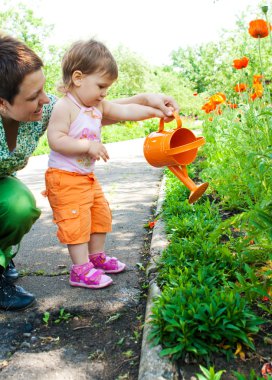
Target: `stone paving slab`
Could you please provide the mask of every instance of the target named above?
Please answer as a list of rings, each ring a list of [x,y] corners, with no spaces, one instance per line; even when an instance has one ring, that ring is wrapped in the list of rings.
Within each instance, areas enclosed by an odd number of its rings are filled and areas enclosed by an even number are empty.
[[[114,285],[101,291],[89,291],[85,289],[75,289],[70,287],[68,283],[68,276],[61,278],[53,275],[69,271],[71,263],[69,255],[65,246],[58,242],[56,235],[56,227],[52,222],[52,214],[47,198],[42,197],[41,192],[44,188],[44,172],[47,166],[47,156],[32,157],[27,167],[17,174],[21,180],[30,187],[36,197],[38,206],[43,210],[40,218],[34,225],[31,231],[22,241],[19,253],[15,260],[18,269],[24,273],[29,274],[19,280],[18,284],[33,292],[36,296],[40,311],[45,310],[45,299],[48,299],[47,304],[54,308],[59,308],[66,302],[69,307],[78,306],[79,302],[78,292],[82,298],[81,302],[88,305],[90,300],[96,300],[100,298],[100,294],[109,293],[109,298],[119,294],[126,294],[131,288],[134,293],[137,279],[133,272],[137,269],[137,265],[140,261],[140,252],[143,244],[144,226],[149,217],[151,208],[157,199],[161,175],[161,170],[154,168],[147,164],[143,156],[142,149],[143,139],[139,139],[130,141],[106,145],[111,158],[107,163],[98,161],[96,174],[101,183],[112,210],[113,216],[113,231],[108,235],[106,245],[108,254],[115,256],[127,263],[128,269],[126,273],[113,276]],[[61,297],[56,297],[56,289],[60,289]],[[34,275],[40,272],[41,276]]]

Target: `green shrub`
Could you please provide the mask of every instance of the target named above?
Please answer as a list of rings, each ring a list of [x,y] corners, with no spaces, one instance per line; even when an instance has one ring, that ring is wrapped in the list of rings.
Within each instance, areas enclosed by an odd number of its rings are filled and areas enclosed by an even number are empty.
[[[239,342],[254,350],[254,345],[248,334],[257,333],[258,327],[263,321],[257,317],[248,308],[244,299],[237,293],[223,289],[210,288],[206,286],[196,286],[189,281],[181,287],[169,287],[165,288],[161,295],[155,300],[150,323],[154,326],[149,337],[156,344],[161,343],[164,347],[160,355],[170,355],[175,359],[184,358],[186,353],[191,353],[197,356],[207,356],[212,353],[225,352],[224,345],[228,345],[234,350],[238,341]]]

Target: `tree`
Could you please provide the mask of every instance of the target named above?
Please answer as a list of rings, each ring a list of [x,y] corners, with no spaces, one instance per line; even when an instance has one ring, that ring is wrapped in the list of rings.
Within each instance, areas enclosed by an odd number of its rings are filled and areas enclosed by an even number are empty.
[[[47,79],[45,88],[47,92],[56,93],[55,85],[60,78],[60,58],[63,54],[63,49],[53,45],[47,45],[46,41],[53,29],[53,26],[45,24],[43,19],[36,17],[31,9],[29,9],[24,5],[20,3],[13,6],[11,4],[7,5],[7,1],[5,1],[1,9],[5,9],[0,12],[0,29],[5,33],[12,35],[22,41],[37,53],[43,60],[45,64],[44,69]]]
[[[178,70],[199,93],[204,92],[215,92],[233,88],[236,83],[248,79],[240,77],[242,73],[232,68],[233,60],[245,56],[251,59],[247,71],[249,76],[253,77],[253,74],[260,74],[261,69],[257,45],[257,40],[251,37],[248,32],[248,24],[245,20],[247,15],[244,12],[237,21],[235,29],[230,31],[223,30],[218,42],[214,43],[203,44],[195,47],[179,48],[172,53],[173,68]],[[267,38],[267,41],[261,41],[262,47],[263,68],[266,73],[267,78],[271,78],[272,70],[270,62],[270,51],[271,47]],[[261,14],[256,17],[265,18]]]

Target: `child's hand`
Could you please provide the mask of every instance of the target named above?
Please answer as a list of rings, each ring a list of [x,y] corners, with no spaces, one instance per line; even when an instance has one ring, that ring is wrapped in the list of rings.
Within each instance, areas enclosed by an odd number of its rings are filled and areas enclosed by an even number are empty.
[[[96,160],[100,160],[101,157],[105,162],[110,158],[107,151],[103,144],[99,142],[92,141],[91,140],[89,149],[87,153],[90,157]]]
[[[164,121],[167,122],[171,121],[174,119],[173,112],[179,112],[179,106],[175,100],[175,99],[170,96],[169,96],[162,94],[145,94],[147,100],[145,104],[158,109],[162,111],[163,113]]]

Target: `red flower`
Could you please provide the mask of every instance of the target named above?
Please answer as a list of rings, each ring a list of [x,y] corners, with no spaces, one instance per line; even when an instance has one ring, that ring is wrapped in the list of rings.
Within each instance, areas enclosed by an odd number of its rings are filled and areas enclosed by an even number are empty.
[[[156,220],[149,222],[148,225],[150,229],[154,228],[154,227],[157,222],[157,220]]]
[[[237,92],[242,92],[246,91],[247,87],[247,85],[243,83],[241,83],[237,84],[234,88],[234,90]]]
[[[266,379],[268,378],[268,375],[272,375],[272,362],[268,363],[265,363],[262,368],[261,371],[262,376]]]
[[[198,94],[199,93],[195,92],[194,91],[193,96],[197,96]]]
[[[254,101],[257,97],[256,93],[254,93],[250,95],[251,100]]]
[[[249,27],[248,31],[251,36],[255,38],[263,38],[268,36],[269,34],[270,25],[268,25],[266,21],[262,19],[256,19],[258,20],[254,20],[249,23]]]
[[[233,60],[233,67],[237,69],[242,69],[247,67],[248,65],[249,59],[246,57],[242,57],[244,58],[238,59]]]

